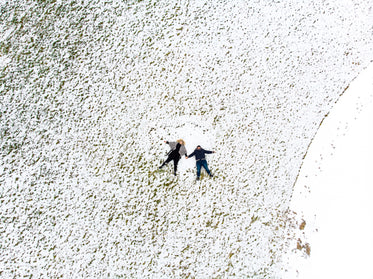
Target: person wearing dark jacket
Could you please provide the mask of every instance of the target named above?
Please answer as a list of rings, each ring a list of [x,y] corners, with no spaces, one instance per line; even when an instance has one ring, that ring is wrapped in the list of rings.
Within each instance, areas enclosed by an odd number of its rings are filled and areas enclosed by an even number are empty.
[[[208,154],[215,153],[215,151],[211,151],[205,150],[199,145],[198,145],[194,152],[189,155],[186,157],[187,159],[191,157],[195,156],[196,161],[197,175],[197,180],[201,179],[200,178],[201,170],[202,166],[206,171],[210,177],[213,177],[208,167],[207,160],[206,162],[205,154]]]
[[[187,154],[187,152],[185,146],[185,142],[181,139],[180,139],[175,142],[164,141],[167,145],[168,143],[171,149],[166,160],[165,161],[159,168],[160,169],[170,162],[171,161],[175,162],[174,163],[174,173],[175,177],[177,173],[177,168],[179,161],[183,155],[186,156]]]

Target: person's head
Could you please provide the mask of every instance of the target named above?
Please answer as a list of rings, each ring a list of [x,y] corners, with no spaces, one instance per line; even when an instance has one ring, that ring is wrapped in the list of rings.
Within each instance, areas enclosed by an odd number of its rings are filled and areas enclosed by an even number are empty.
[[[179,139],[176,141],[182,145],[185,145],[185,143],[183,139]]]
[[[198,150],[202,149],[201,148],[201,146],[199,145],[195,148]]]

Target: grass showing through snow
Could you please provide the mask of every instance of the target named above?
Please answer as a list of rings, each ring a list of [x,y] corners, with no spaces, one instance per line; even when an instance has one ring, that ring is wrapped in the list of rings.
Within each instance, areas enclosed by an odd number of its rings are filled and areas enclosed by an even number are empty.
[[[15,1],[0,3],[0,121],[1,168],[0,177],[1,234],[0,275],[4,277],[60,277],[209,278],[230,277],[275,278],[282,267],[281,256],[293,235],[287,207],[303,156],[321,121],[348,83],[365,65],[372,53],[368,1],[315,1],[308,3],[288,1],[263,3],[222,1],[218,3],[204,3],[196,1]],[[203,177],[199,183],[195,181],[194,159],[182,159],[178,176],[173,177],[170,165],[162,172],[156,171],[167,149],[162,140],[185,139],[189,154],[197,144],[217,152],[207,157],[214,178]]]

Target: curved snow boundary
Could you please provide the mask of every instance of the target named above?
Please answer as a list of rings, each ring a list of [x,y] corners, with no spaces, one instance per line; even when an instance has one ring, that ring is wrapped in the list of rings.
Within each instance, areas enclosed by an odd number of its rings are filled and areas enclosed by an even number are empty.
[[[299,250],[290,252],[289,261],[291,269],[286,272],[286,278],[373,278],[373,272],[370,267],[371,259],[368,253],[373,249],[373,221],[371,217],[373,210],[373,204],[371,200],[373,193],[372,183],[373,179],[372,166],[373,150],[372,146],[373,138],[372,122],[373,116],[373,64],[369,65],[350,85],[335,106],[324,120],[318,132],[312,142],[306,155],[295,186],[290,208],[305,220],[306,224],[305,228],[300,231],[300,241],[309,243],[311,250],[310,258],[304,258],[300,256]]]

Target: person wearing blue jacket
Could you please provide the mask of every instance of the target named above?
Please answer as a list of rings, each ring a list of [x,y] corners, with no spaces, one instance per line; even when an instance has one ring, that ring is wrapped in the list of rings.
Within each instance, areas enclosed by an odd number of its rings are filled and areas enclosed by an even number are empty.
[[[195,156],[196,161],[197,175],[197,180],[201,179],[200,178],[201,170],[202,166],[206,171],[210,177],[213,177],[208,167],[207,160],[206,162],[205,154],[208,154],[215,153],[215,151],[212,151],[204,150],[199,144],[196,149],[189,155],[185,158],[187,159],[191,157]]]

